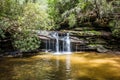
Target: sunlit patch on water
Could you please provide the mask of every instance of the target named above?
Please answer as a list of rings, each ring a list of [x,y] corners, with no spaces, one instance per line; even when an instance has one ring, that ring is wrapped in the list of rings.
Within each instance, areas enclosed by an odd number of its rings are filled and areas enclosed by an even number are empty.
[[[63,55],[68,54],[72,54],[72,52],[56,52],[51,54],[56,55]]]
[[[48,54],[35,56],[27,58],[5,58],[1,59],[0,64],[0,80],[120,80],[120,55],[108,54],[104,54],[89,52],[91,53],[86,53],[68,54],[67,55],[65,54],[60,55]]]

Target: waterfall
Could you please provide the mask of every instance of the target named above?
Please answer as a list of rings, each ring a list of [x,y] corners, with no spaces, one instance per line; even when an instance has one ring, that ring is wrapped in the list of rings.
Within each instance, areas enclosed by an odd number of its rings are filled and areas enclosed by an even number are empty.
[[[56,35],[56,52],[59,53],[59,37],[57,32]]]
[[[63,34],[65,33],[60,34],[62,33],[55,32],[51,32],[49,35],[52,39],[48,41],[48,46],[46,41],[46,47],[50,47],[49,48],[50,51],[55,51],[56,54],[62,54],[67,52],[68,53],[69,52],[70,54],[71,50],[71,43],[70,45],[71,41],[70,43],[70,37],[69,33]],[[51,46],[51,44],[52,44],[52,45]],[[46,48],[46,49],[47,49],[48,48]]]
[[[56,40],[55,46],[56,50],[56,53],[59,53],[59,37],[57,32],[54,33],[50,35]]]
[[[67,52],[71,52],[71,50],[70,45],[71,47],[70,42],[70,40],[69,33],[67,33],[66,40],[66,44]]]

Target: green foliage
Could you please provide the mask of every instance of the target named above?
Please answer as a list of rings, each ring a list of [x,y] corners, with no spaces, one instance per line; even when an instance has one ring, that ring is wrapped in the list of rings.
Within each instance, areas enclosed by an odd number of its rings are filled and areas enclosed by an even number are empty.
[[[23,35],[19,34],[16,33],[14,36],[16,39],[14,43],[14,46],[18,49],[22,51],[31,51],[36,49],[39,48],[40,44],[40,40],[39,39],[36,35],[37,34],[30,34],[30,32],[24,32],[26,33],[21,34]]]
[[[113,36],[118,37],[116,38],[120,38],[120,20],[116,20],[114,26],[115,27],[112,27],[113,31],[112,29]]]
[[[15,0],[0,0],[0,5],[1,3],[0,10],[0,16],[3,16],[8,18],[15,19],[20,15],[22,14],[19,14],[23,12],[22,11],[23,5],[19,2],[21,1]]]
[[[118,37],[116,38],[120,38],[120,29],[116,29],[114,30],[113,31],[113,36]]]
[[[109,17],[109,14],[112,13],[113,13],[113,9],[112,2],[107,2],[107,0],[48,0],[49,11],[48,11],[50,16],[53,20],[56,26],[60,26],[61,23],[65,23],[65,25],[67,21],[69,25],[71,28],[71,23],[74,23],[75,20],[76,20],[75,26],[76,24],[77,26],[77,21],[80,24],[84,23],[86,21],[96,21],[98,18],[101,22],[101,18],[102,19],[105,17]],[[75,17],[73,18],[77,18],[73,20],[70,19],[72,14],[75,14]],[[104,26],[106,25],[101,25]]]
[[[76,23],[77,18],[79,15],[81,11],[85,11],[83,10],[88,8],[88,5],[90,8],[90,2],[87,2],[83,0],[74,0],[76,1],[72,0],[48,0],[49,2],[48,1],[49,10],[49,14],[52,19],[53,19],[56,26],[60,26],[61,23],[67,21],[67,19],[69,23],[68,23],[70,27],[73,27]]]
[[[88,1],[90,0],[86,1],[88,0],[79,0],[79,4],[78,2],[77,7],[81,9],[81,11],[85,12],[90,9],[91,9],[91,11],[94,6],[92,4],[93,1]]]
[[[109,22],[109,27],[111,28],[112,34],[114,37],[120,38],[120,20],[118,19],[116,19]]]
[[[55,26],[61,26],[60,25],[60,23],[66,19],[62,18],[62,15],[63,17],[66,12],[67,14],[67,11],[75,7],[78,1],[78,0],[73,1],[75,0],[48,0],[48,5],[49,9],[48,10],[50,17],[53,21]],[[67,15],[64,16],[68,17],[70,15],[65,16]],[[57,28],[58,28],[59,27],[57,27]]]
[[[109,25],[109,27],[113,30],[116,24],[116,20],[111,20],[113,21],[110,21],[108,25]]]
[[[75,14],[71,14],[68,18],[69,22],[69,26],[72,27],[74,27],[76,23],[76,19]]]
[[[19,17],[19,19],[23,26],[20,28],[25,29],[37,30],[35,29],[39,30],[38,29],[50,30],[52,28],[49,24],[50,22],[50,18],[49,20],[48,15],[46,11],[47,10],[44,10],[43,6],[42,6],[37,3],[29,3],[24,7],[23,12],[23,16],[21,17]]]
[[[34,30],[40,30],[38,29],[42,30],[40,29],[45,30],[50,30],[52,27],[47,23],[50,23],[50,19],[48,18],[48,14],[46,12],[43,8],[43,7],[36,3],[29,3],[27,4],[26,4],[23,10],[23,16],[19,17],[19,18],[18,20],[21,26],[19,26],[20,32],[20,34],[16,33],[14,38],[17,38],[15,41],[14,45],[19,49],[21,49],[23,51],[33,50],[39,47],[40,45],[39,41],[40,43],[40,41],[36,35],[35,33],[34,35]],[[22,36],[21,34],[22,32]]]
[[[22,51],[29,51],[37,49],[40,45],[40,41],[37,36],[37,34],[33,31],[38,30],[50,30],[52,28],[51,21],[48,17],[47,11],[46,9],[46,5],[43,5],[43,4],[39,2],[38,1],[38,4],[36,0],[21,0],[23,1],[15,0],[2,0],[0,3],[1,4],[0,9],[1,9],[0,14],[0,37],[4,38],[5,37],[9,37],[4,35],[7,31],[8,32],[10,33],[12,37],[10,38],[14,39],[13,44],[14,48],[17,49],[21,50]]]
[[[48,8],[49,6],[48,12],[50,16],[49,16],[51,19],[54,26],[55,27],[57,27],[58,24],[61,20],[60,16],[61,17],[57,6],[59,1],[60,0],[48,0]]]
[[[3,30],[1,28],[0,31],[0,35],[1,33],[0,38],[5,38],[5,34]]]
[[[23,12],[23,16],[21,16],[18,18],[19,24],[22,26],[19,26],[20,33],[17,33],[14,35],[15,41],[14,43],[15,47],[23,51],[27,51],[37,49],[35,48],[39,48],[40,44],[39,41],[40,43],[40,41],[34,32],[34,30],[40,30],[38,29],[46,30],[50,30],[52,27],[48,25],[49,21],[50,21],[46,12],[39,4],[35,3],[30,3],[26,4],[26,5],[23,10],[24,14]]]

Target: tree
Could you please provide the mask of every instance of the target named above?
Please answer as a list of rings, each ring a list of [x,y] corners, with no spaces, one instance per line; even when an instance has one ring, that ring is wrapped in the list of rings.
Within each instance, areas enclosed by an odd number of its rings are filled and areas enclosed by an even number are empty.
[[[70,22],[71,24],[72,19],[71,21],[72,17],[70,20],[71,15],[75,14],[73,15],[75,15],[73,19],[74,19],[73,23],[75,21],[77,22],[73,25],[75,26],[79,26],[77,25],[82,24],[86,22],[91,22],[91,24],[94,22],[98,24],[98,25],[100,24],[102,26],[106,26],[109,20],[108,19],[106,23],[105,20],[106,22],[106,19],[103,21],[104,18],[110,18],[108,17],[111,12],[112,14],[113,6],[112,8],[112,3],[110,2],[105,1],[107,0],[49,0],[49,3],[48,4],[50,9],[49,10],[50,17],[54,20],[56,26],[60,26],[62,24],[60,23],[65,24],[66,24],[67,21],[68,27],[70,26],[71,27],[69,23]]]
[[[48,4],[49,10],[48,10],[51,20],[52,18],[55,24],[55,27],[58,28],[59,28],[61,23],[64,21],[68,20],[66,17],[68,17],[68,15],[63,15],[68,13],[67,12],[71,10],[76,7],[76,6],[79,2],[79,0],[48,0]],[[64,20],[64,17],[63,16],[66,16]]]
[[[20,30],[20,32],[19,32],[14,35],[15,41],[15,47],[16,47],[22,50],[23,51],[33,50],[37,48],[39,48],[40,44],[39,42],[40,42],[39,38],[37,37],[37,33],[33,32],[36,30],[47,30],[51,29],[51,26],[48,25],[49,21],[50,21],[48,17],[48,15],[44,9],[39,4],[35,3],[29,3],[24,7],[23,11],[23,15],[21,18],[20,16],[18,20],[20,24],[19,28]]]
[[[17,0],[8,0],[4,1],[2,0],[0,3],[1,4],[3,5],[1,6],[0,7],[1,11],[0,16],[0,37],[4,38],[5,37],[9,37],[4,35],[7,31],[8,32],[11,34],[11,39],[13,39],[13,43],[12,43],[15,49],[17,49],[23,51],[29,51],[37,49],[40,45],[40,41],[38,37],[36,32],[34,31],[39,30],[50,30],[52,27],[50,23],[52,23],[49,21],[51,21],[48,17],[48,15],[46,9],[45,9],[43,4],[38,3],[34,3],[35,0],[34,1],[28,0],[19,1]]]

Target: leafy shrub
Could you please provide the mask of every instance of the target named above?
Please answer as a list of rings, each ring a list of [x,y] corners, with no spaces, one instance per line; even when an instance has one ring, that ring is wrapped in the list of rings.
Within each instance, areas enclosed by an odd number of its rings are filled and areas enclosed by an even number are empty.
[[[74,27],[76,23],[76,19],[75,14],[70,14],[70,16],[68,18],[69,22],[69,26],[72,27]]]
[[[40,40],[39,39],[36,35],[37,34],[29,34],[23,35],[25,34],[24,32],[22,36],[21,34],[15,34],[14,37],[16,38],[14,42],[14,46],[18,49],[22,51],[31,51],[36,49],[39,48],[40,44]]]

